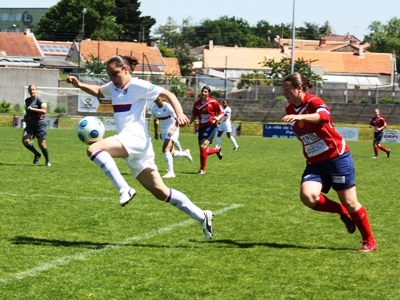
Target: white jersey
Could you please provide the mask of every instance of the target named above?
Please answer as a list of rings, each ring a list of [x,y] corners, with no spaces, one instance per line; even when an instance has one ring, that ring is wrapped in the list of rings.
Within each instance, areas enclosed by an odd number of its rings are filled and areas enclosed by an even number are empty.
[[[111,82],[101,86],[100,90],[103,95],[112,99],[112,104],[114,112],[115,125],[118,133],[126,130],[135,132],[136,135],[147,135],[145,121],[145,112],[146,104],[148,100],[154,101],[164,89],[164,88],[154,85],[147,81],[136,78],[132,78],[128,84],[123,89],[119,89]]]
[[[161,134],[169,132],[175,125],[177,116],[171,104],[164,102],[162,107],[160,108],[155,104],[153,105],[151,110],[153,118],[157,119],[158,120],[161,127]],[[175,130],[179,130],[179,126],[178,128]]]
[[[231,118],[231,109],[228,105],[226,108],[222,108],[224,115],[221,120],[221,122],[218,126],[218,131],[229,132],[231,133],[232,131]]]

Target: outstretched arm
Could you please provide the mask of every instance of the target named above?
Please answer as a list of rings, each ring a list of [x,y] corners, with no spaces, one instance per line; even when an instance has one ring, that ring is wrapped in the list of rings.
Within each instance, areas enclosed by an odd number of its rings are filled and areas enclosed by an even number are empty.
[[[101,92],[100,90],[100,86],[95,85],[85,84],[81,82],[74,76],[69,76],[66,81],[68,83],[72,84],[74,87],[79,88],[83,91],[94,96],[98,98],[104,98],[104,96]]]

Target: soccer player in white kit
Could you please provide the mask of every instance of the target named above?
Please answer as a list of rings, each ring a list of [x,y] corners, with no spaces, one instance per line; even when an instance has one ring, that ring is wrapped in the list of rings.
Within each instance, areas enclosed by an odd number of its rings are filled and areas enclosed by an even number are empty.
[[[224,100],[223,103],[223,109],[224,115],[221,120],[217,130],[218,130],[217,134],[216,143],[216,147],[220,147],[221,139],[223,132],[226,132],[227,136],[230,140],[234,146],[233,150],[235,150],[235,151],[239,149],[239,145],[237,144],[236,140],[232,134],[231,113],[232,113],[228,100]]]
[[[154,104],[151,109],[154,120],[154,137],[157,141],[159,137],[158,129],[160,124],[161,128],[161,139],[164,143],[162,149],[165,159],[167,167],[167,174],[164,175],[163,178],[175,178],[175,175],[173,163],[173,158],[178,157],[186,157],[191,163],[193,160],[189,148],[184,151],[175,150],[174,145],[178,141],[179,137],[179,125],[176,124],[176,114],[171,104],[165,101],[163,97],[159,96],[154,102]]]
[[[117,134],[91,144],[87,150],[87,154],[93,162],[101,168],[120,193],[119,202],[122,207],[128,204],[137,193],[127,182],[121,174],[113,158],[123,158],[127,163],[132,174],[140,183],[144,187],[158,199],[171,204],[199,222],[206,240],[210,240],[212,236],[212,211],[199,209],[186,195],[181,192],[166,186],[161,177],[154,161],[154,153],[151,141],[146,129],[145,112],[147,100],[154,100],[160,95],[168,100],[172,105],[177,115],[176,119],[177,125],[189,125],[189,119],[183,113],[182,107],[174,94],[164,88],[154,85],[147,81],[132,77],[132,73],[138,61],[135,57],[117,55],[110,58],[106,66],[111,81],[101,86],[82,83],[74,76],[67,77],[67,82],[91,95],[101,98],[111,97]]]

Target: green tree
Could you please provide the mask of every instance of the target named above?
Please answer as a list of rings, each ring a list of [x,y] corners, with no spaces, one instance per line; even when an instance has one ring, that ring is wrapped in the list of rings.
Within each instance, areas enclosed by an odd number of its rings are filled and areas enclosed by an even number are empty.
[[[300,27],[296,28],[297,37],[298,39],[309,40],[319,40],[321,36],[320,28],[317,24],[308,22],[304,22],[305,27]]]
[[[264,59],[263,65],[271,69],[268,74],[270,78],[274,80],[274,84],[277,86],[281,85],[283,78],[287,75],[291,73],[291,58],[284,57],[279,61],[275,61],[275,59]],[[310,64],[302,58],[298,58],[294,64],[294,72],[300,73],[313,81],[315,86],[319,85],[322,81],[322,78],[311,70]]]
[[[176,22],[172,17],[168,17],[167,22],[165,25],[161,25],[155,30],[155,34],[158,36],[157,38],[159,42],[165,45],[169,48],[172,48],[178,45],[181,39],[181,35],[179,31],[179,27]]]
[[[246,86],[255,86],[253,85],[262,86],[274,86],[274,83],[270,76],[265,73],[262,73],[254,71],[254,72],[241,75],[241,79],[237,85],[238,88],[240,89]]]
[[[85,1],[77,0],[60,0],[56,5],[51,7],[41,19],[35,29],[35,33],[38,39],[46,40],[69,41],[80,38],[84,24],[84,38],[108,40],[121,40],[132,41],[135,39],[144,40],[149,36],[150,28],[156,23],[155,19],[147,16],[141,17],[139,9],[140,5],[137,0],[89,0]],[[86,13],[82,14],[85,7]],[[82,21],[85,17],[85,22]]]
[[[120,33],[120,40],[127,41],[132,41],[137,40],[140,42],[146,41],[149,36],[151,27],[157,22],[154,18],[147,16],[142,17],[139,8],[140,8],[140,4],[138,0],[115,0],[115,11],[116,23],[122,26]]]
[[[106,74],[106,62],[102,62],[99,58],[95,57],[91,54],[90,56],[90,60],[86,61],[85,63],[85,67],[88,74]]]
[[[371,45],[367,50],[371,52],[386,53],[390,53],[395,52],[396,56],[397,70],[400,70],[400,19],[395,17],[394,17],[385,24],[379,21],[375,21],[370,24],[369,29],[371,32],[369,35],[365,36],[364,41],[370,43]]]

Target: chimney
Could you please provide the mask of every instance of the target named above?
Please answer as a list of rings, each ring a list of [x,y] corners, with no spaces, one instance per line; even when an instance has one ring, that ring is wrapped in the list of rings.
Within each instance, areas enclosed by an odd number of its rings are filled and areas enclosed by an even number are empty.
[[[324,38],[320,38],[319,47],[321,47],[321,46],[326,44],[326,39]]]
[[[147,39],[147,46],[150,47],[155,47],[155,40],[153,39]]]
[[[284,46],[283,44],[283,54],[285,55],[289,55],[290,54],[289,51],[289,45],[285,44]]]
[[[213,51],[213,40],[209,40],[209,50],[212,51]]]
[[[364,56],[363,45],[359,45],[359,57],[363,58]]]
[[[30,36],[31,36],[31,33],[30,28],[25,28],[24,33],[25,35]]]

